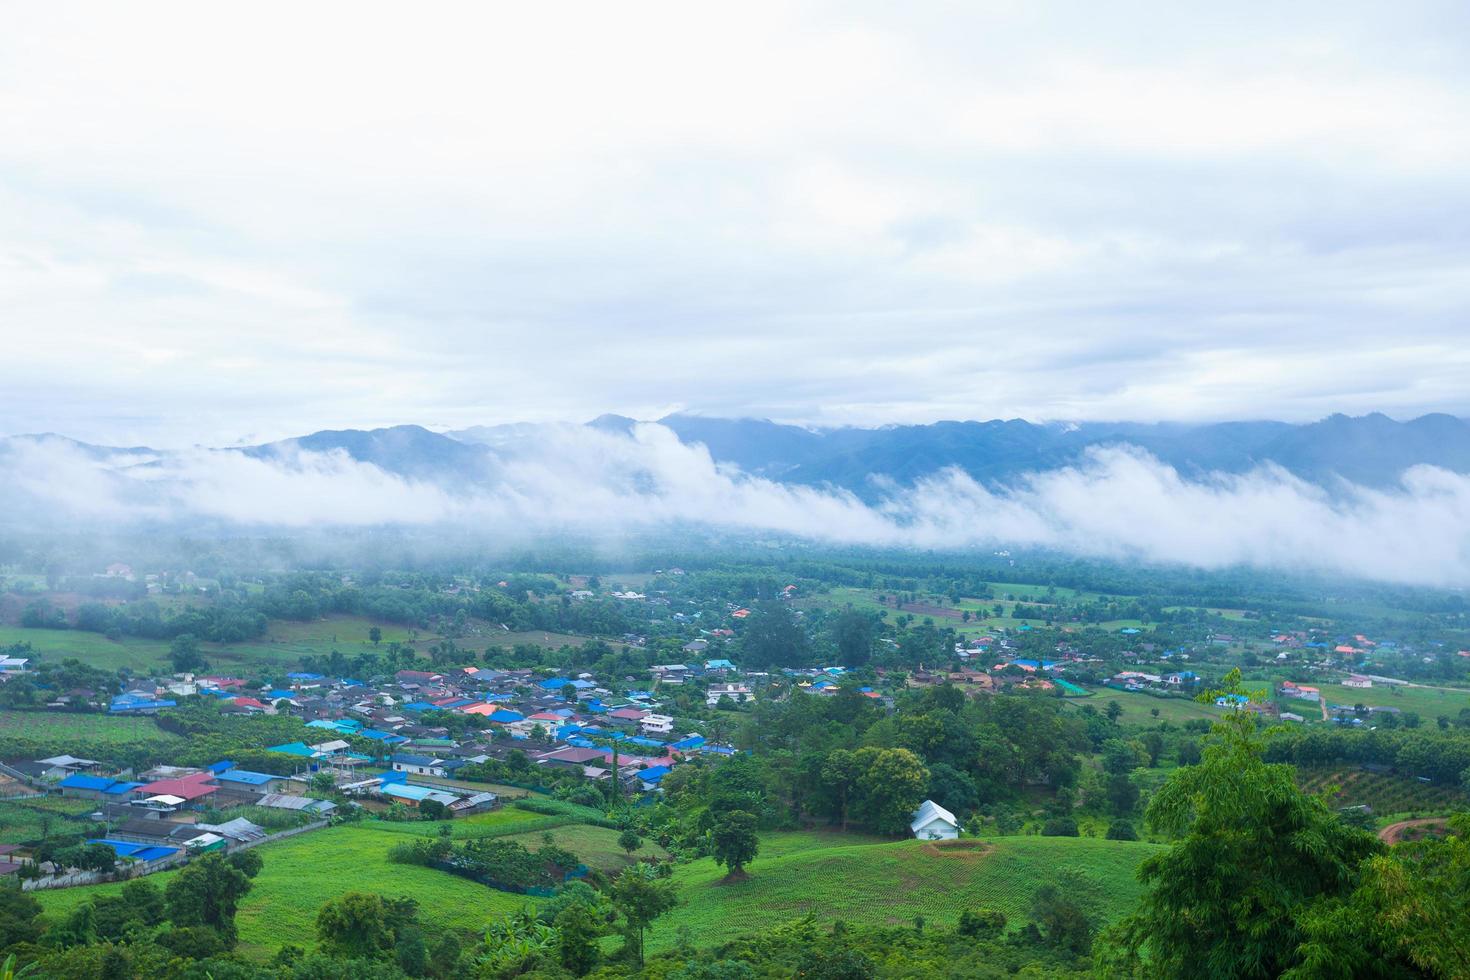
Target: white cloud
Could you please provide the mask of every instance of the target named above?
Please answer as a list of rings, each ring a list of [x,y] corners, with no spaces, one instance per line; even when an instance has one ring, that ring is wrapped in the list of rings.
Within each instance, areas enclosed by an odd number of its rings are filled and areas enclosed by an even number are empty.
[[[32,527],[120,526],[201,521],[233,529],[412,526],[453,536],[478,535],[505,540],[543,533],[610,541],[629,532],[693,525],[792,535],[828,542],[955,550],[1010,546],[1040,547],[1087,555],[1214,568],[1243,565],[1423,584],[1470,586],[1470,478],[1425,466],[1406,472],[1400,487],[1385,491],[1343,486],[1331,493],[1274,468],[1190,480],[1139,450],[1095,449],[1079,466],[1034,473],[1003,489],[987,489],[958,471],[945,472],[870,505],[843,491],[778,484],[717,464],[701,446],[687,446],[663,426],[641,425],[628,437],[575,426],[548,427],[532,451],[504,459],[492,476],[477,484],[406,479],[341,454],[299,452],[280,458],[256,458],[237,451],[185,452],[155,462],[126,456],[98,461],[53,440],[11,440],[0,484],[0,507]]]

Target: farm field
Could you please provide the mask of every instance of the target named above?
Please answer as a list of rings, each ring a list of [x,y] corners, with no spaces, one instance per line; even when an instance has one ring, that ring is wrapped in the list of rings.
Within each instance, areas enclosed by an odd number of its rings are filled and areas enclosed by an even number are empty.
[[[1322,684],[1317,686],[1330,704],[1385,706],[1419,714],[1422,722],[1430,724],[1440,715],[1456,717],[1462,709],[1470,708],[1470,691],[1460,692],[1439,689],[1376,684],[1368,689],[1351,688],[1335,684]]]
[[[1161,849],[1155,844],[1077,838],[1011,837],[960,842],[960,847],[916,841],[878,843],[836,834],[776,834],[763,837],[761,854],[751,866],[749,881],[720,884],[725,871],[706,858],[678,868],[675,873],[682,904],[648,936],[649,949],[667,948],[676,941],[678,929],[687,928],[692,942],[703,947],[813,912],[824,924],[836,919],[869,925],[907,924],[920,914],[933,923],[952,924],[963,909],[984,905],[1001,909],[1015,926],[1026,922],[1032,893],[1064,868],[1080,873],[1095,889],[1101,914],[1109,919],[1132,907],[1142,889],[1134,877],[1140,861]]]
[[[1380,820],[1404,814],[1437,814],[1465,808],[1470,803],[1465,794],[1448,787],[1424,784],[1408,776],[1388,773],[1374,773],[1351,766],[1299,770],[1298,781],[1302,788],[1312,792],[1320,792],[1333,785],[1339,787],[1333,798],[1334,805],[1341,807],[1367,805]]]
[[[304,656],[328,656],[334,649],[349,657],[373,648],[368,638],[369,629],[377,625],[382,631],[381,643],[419,641],[430,644],[439,638],[436,634],[414,630],[402,626],[379,623],[364,617],[335,615],[319,620],[304,622],[271,620],[265,637],[233,644],[203,644],[204,655],[214,663],[239,665],[263,663],[295,667]]]
[[[259,664],[295,668],[303,656],[328,656],[334,649],[350,656],[372,648],[367,631],[376,624],[382,631],[381,643],[418,641],[420,646],[435,642],[439,636],[389,624],[380,624],[363,617],[333,616],[310,622],[271,620],[266,637],[232,644],[203,643],[200,648],[215,670]],[[57,661],[72,657],[90,665],[109,670],[125,668],[142,674],[167,666],[170,641],[125,637],[115,642],[98,633],[75,630],[51,630],[0,625],[0,645],[28,641],[42,660]]]
[[[38,840],[48,835],[84,831],[90,824],[81,818],[95,811],[98,804],[91,801],[63,799],[56,796],[0,801],[0,844],[14,844]]]
[[[511,808],[504,808],[447,822],[455,839],[464,839],[505,836],[543,831],[563,825],[573,818],[538,814]],[[372,821],[363,824],[364,828],[380,833],[402,836],[437,836],[445,821],[418,821],[404,822]]]
[[[998,598],[991,600],[963,597],[957,605],[949,603],[939,604],[927,596],[898,610],[889,596],[889,602],[880,604],[877,600],[883,593],[867,588],[836,588],[826,594],[798,601],[800,607],[836,609],[850,604],[857,610],[868,612],[886,611],[891,619],[906,614],[921,619],[927,616],[934,619],[936,624],[951,628],[964,635],[1004,628],[1014,629],[1022,625],[1041,627],[1046,621],[1042,618],[1012,618],[1010,614],[1018,602],[1029,606],[1048,605],[1047,586],[1005,584],[995,586],[997,596],[1014,596],[1014,599]],[[1052,599],[1065,600],[1079,596],[1088,600],[1116,598],[1094,593],[1079,593],[1069,589],[1057,588]],[[1115,630],[1127,627],[1142,628],[1141,621],[1120,619],[1088,625],[1107,630]],[[993,616],[993,610],[997,605],[1003,608],[1003,616]],[[962,620],[965,611],[972,613],[969,623]]]
[[[176,740],[179,736],[163,731],[151,719],[143,717],[125,717],[91,713],[72,713],[32,711],[0,711],[0,737],[20,737],[44,742],[55,749],[52,755],[71,751],[73,744],[81,742],[119,744],[132,744],[143,741]]]
[[[619,830],[581,824],[569,824],[549,830],[510,835],[508,839],[515,841],[532,850],[538,849],[542,844],[543,834],[549,833],[554,843],[576,854],[590,867],[607,872],[617,872],[637,860],[655,857],[663,860],[668,853],[653,841],[645,841],[642,847],[630,857],[618,844]]]
[[[575,647],[580,647],[592,638],[583,635],[534,630],[532,631],[497,631],[477,637],[472,641],[463,641],[461,645],[468,643],[471,647],[483,641],[487,646],[512,647],[518,644],[536,644],[544,647],[558,648],[564,645]],[[616,648],[622,643],[613,643]]]
[[[390,896],[410,895],[419,902],[421,919],[435,926],[481,930],[489,919],[512,912],[530,900],[432,869],[388,862],[387,851],[403,837],[372,827],[337,826],[264,845],[259,851],[265,863],[250,892],[242,901],[237,916],[241,953],[256,958],[264,958],[285,943],[309,948],[315,943],[314,926],[317,911],[325,902],[353,889]],[[94,895],[116,893],[122,884],[112,884],[38,892],[48,917],[55,919]],[[163,887],[174,872],[163,872],[149,879]]]
[[[1138,692],[1120,691],[1108,688],[1094,688],[1092,698],[1069,698],[1065,703],[1074,710],[1083,704],[1090,704],[1100,711],[1105,711],[1108,701],[1116,701],[1123,710],[1119,720],[1121,724],[1152,726],[1163,720],[1176,724],[1195,719],[1215,720],[1222,716],[1223,710],[1212,704],[1203,704],[1184,697],[1158,697]],[[1150,712],[1156,707],[1160,713],[1156,719]]]
[[[16,626],[0,626],[0,646],[29,642],[39,658],[57,662],[71,657],[95,667],[108,670],[127,669],[146,672],[166,661],[169,647],[168,642],[131,637],[113,641],[100,634],[80,631],[25,628]]]

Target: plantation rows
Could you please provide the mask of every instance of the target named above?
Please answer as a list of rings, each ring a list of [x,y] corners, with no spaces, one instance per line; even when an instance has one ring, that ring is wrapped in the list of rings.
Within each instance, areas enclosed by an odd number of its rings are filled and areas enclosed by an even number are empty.
[[[1302,771],[1298,776],[1301,787],[1312,792],[1321,792],[1331,786],[1339,787],[1333,799],[1338,806],[1368,805],[1376,814],[1443,811],[1465,805],[1465,795],[1449,788],[1421,783],[1414,779],[1398,775],[1347,768],[1330,768]]]

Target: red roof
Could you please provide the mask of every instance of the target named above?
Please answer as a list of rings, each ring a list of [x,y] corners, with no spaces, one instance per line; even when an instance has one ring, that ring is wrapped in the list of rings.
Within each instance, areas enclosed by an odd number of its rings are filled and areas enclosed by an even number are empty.
[[[266,705],[254,697],[244,696],[232,698],[233,703],[243,706],[265,709]]]
[[[207,784],[214,778],[212,773],[202,772],[178,778],[162,780],[139,787],[133,793],[143,797],[162,795],[176,796],[188,800],[193,800],[215,792],[219,787]]]

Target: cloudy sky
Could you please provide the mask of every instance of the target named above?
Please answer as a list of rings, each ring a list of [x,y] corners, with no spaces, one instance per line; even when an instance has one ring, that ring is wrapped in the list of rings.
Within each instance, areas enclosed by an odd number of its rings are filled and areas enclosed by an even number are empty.
[[[1459,3],[1015,3],[284,4],[12,4],[0,42],[0,432],[56,431],[99,441],[169,445],[273,438],[319,428],[417,422],[432,426],[692,411],[831,424],[967,418],[1310,419],[1332,412],[1470,412],[1470,7]]]

